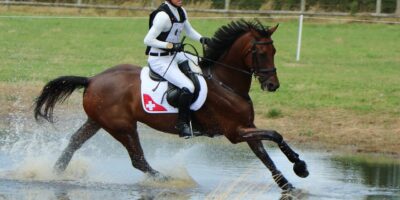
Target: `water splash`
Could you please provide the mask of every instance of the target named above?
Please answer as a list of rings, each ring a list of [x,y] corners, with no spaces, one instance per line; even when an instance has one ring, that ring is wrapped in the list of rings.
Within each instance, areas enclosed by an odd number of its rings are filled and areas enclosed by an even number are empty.
[[[15,180],[44,181],[54,181],[69,180],[67,181],[76,180],[84,180],[87,178],[88,172],[90,168],[87,161],[83,159],[79,159],[72,162],[68,169],[62,174],[58,174],[54,173],[52,167],[54,160],[47,157],[41,157],[37,158],[27,157],[22,162],[18,163],[14,170],[10,170],[3,174],[4,177]]]
[[[206,199],[277,199],[281,197],[280,190],[270,177],[266,168],[251,153],[246,145],[238,145],[224,144],[216,139],[208,141],[202,139],[180,140],[175,136],[168,136],[140,127],[140,136],[145,155],[152,167],[170,178],[166,182],[144,176],[140,171],[133,168],[128,155],[123,146],[102,130],[92,138],[76,153],[64,174],[56,175],[52,173],[52,167],[63,149],[67,145],[70,136],[85,120],[85,115],[81,113],[72,113],[65,110],[57,110],[56,116],[63,120],[59,124],[51,125],[47,123],[37,124],[31,115],[25,113],[26,109],[17,98],[14,104],[14,110],[7,118],[7,127],[0,127],[0,199],[139,199]],[[362,199],[367,196],[379,195],[391,198],[399,198],[399,189],[394,189],[390,191],[373,188],[363,185],[359,182],[353,183],[339,170],[320,154],[301,153],[309,163],[310,171],[314,172],[308,179],[304,180],[293,177],[292,166],[279,151],[269,149],[270,155],[284,174],[297,186],[308,190],[300,192],[300,196],[305,194],[307,199]],[[341,191],[334,193],[330,191]],[[296,195],[300,199],[304,199]]]
[[[175,153],[171,156],[164,156],[166,149],[159,149],[154,160],[155,164],[154,166],[159,169],[163,177],[157,178],[147,176],[139,182],[139,185],[145,186],[149,186],[161,188],[175,188],[184,189],[193,188],[197,186],[196,182],[190,175],[185,165],[185,161],[188,156],[193,154],[201,149],[202,145],[196,145],[180,149]]]
[[[27,110],[26,106],[21,103],[20,98],[17,98],[13,105],[14,112],[10,113],[8,117],[8,125],[5,129],[4,134],[0,135],[1,160],[7,160],[4,164],[0,166],[0,177],[4,179],[25,180],[47,181],[52,180],[77,179],[84,178],[88,169],[88,162],[82,157],[71,163],[71,169],[67,170],[63,176],[58,176],[53,173],[52,167],[60,151],[60,147],[65,146],[68,140],[68,134],[63,134],[68,129],[77,128],[73,125],[67,126],[62,129],[58,129],[49,124],[38,124],[33,120],[33,116],[25,113],[24,110]]]

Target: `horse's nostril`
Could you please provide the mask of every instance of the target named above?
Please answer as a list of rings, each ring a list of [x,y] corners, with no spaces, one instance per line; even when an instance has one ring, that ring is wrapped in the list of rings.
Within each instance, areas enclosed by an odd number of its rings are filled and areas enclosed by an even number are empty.
[[[269,88],[273,88],[275,85],[272,83],[268,83],[267,86]]]

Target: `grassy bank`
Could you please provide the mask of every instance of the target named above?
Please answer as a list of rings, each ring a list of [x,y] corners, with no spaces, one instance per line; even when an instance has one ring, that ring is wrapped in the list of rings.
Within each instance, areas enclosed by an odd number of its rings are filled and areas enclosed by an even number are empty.
[[[254,82],[251,93],[255,106],[257,117],[257,123],[260,127],[276,129],[292,142],[297,142],[306,146],[316,143],[332,148],[340,148],[345,147],[355,151],[395,153],[400,152],[400,50],[399,45],[400,25],[344,23],[327,23],[306,21],[303,34],[301,61],[295,62],[297,31],[297,21],[281,20],[279,29],[273,37],[277,49],[276,60],[281,86],[277,93],[265,93],[260,90],[258,82]],[[88,18],[28,18],[0,18],[0,75],[2,112],[11,112],[7,108],[21,93],[14,92],[27,84],[26,103],[30,102],[45,82],[60,75],[79,75],[90,76],[96,74],[109,67],[119,63],[146,64],[143,39],[147,29],[147,20],[142,18]],[[211,36],[217,28],[230,22],[225,19],[191,19],[192,25],[204,35]],[[278,20],[273,21],[264,20],[265,24],[274,25]]]

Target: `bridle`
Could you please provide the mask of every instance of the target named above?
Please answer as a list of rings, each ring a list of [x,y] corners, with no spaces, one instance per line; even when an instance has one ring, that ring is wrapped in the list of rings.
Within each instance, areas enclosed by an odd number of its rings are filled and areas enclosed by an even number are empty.
[[[223,67],[248,75],[258,77],[261,82],[268,79],[272,75],[276,74],[277,68],[276,70],[275,66],[265,69],[266,68],[261,68],[258,56],[257,55],[258,52],[256,46],[259,45],[272,45],[274,41],[260,41],[252,40],[252,46],[246,52],[244,56],[245,60],[251,52],[252,58],[252,63],[249,70],[245,70],[229,65],[213,60],[200,56],[199,55],[196,49],[193,45],[189,44],[183,44],[189,46],[193,48],[195,52],[195,54],[186,51],[184,52],[195,56],[199,59],[203,59]],[[222,82],[218,80],[218,84],[230,91],[241,96],[246,99],[252,101],[247,93],[246,95],[241,94]],[[211,71],[211,67],[207,67],[208,71],[207,75],[205,74],[198,74],[203,76],[208,79],[214,79]],[[203,43],[203,52],[205,52],[204,45]],[[186,57],[189,59],[191,58]]]
[[[253,73],[255,77],[262,77],[265,79],[266,79],[270,76],[277,73],[276,72],[277,70],[275,66],[274,66],[267,68],[261,68],[259,61],[259,59],[257,55],[258,53],[256,46],[259,45],[272,45],[273,43],[273,41],[259,41],[253,40],[252,43],[252,47],[246,52],[245,57],[246,59],[250,54],[251,51],[252,61],[252,63],[250,67],[250,72],[252,75]]]
[[[256,77],[262,77],[266,79],[271,75],[276,74],[277,68],[276,70],[275,66],[265,69],[266,68],[261,68],[257,54],[257,50],[256,46],[259,45],[269,45],[273,44],[273,41],[259,41],[253,40],[252,43],[252,47],[247,50],[244,56],[244,58],[248,58],[247,57],[251,52],[252,58],[252,64],[249,71],[247,70],[240,69],[236,67],[229,65],[213,60],[200,56],[199,55],[196,49],[193,45],[189,44],[183,44],[190,46],[194,49],[195,53],[195,54],[188,52],[184,51],[193,55],[194,55],[199,59],[207,60],[208,61],[223,67],[236,71],[240,72],[244,74],[252,76],[253,75]],[[204,47],[204,43],[203,46],[203,52],[205,52]],[[207,68],[210,70],[210,67]]]

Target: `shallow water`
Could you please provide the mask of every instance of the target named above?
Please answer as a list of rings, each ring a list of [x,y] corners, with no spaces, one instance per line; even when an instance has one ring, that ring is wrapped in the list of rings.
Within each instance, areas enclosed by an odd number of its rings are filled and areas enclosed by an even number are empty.
[[[186,140],[166,134],[156,132],[143,126],[140,129],[140,136],[147,160],[156,169],[173,178],[165,183],[147,177],[132,167],[125,149],[105,132],[101,131],[91,139],[76,153],[64,174],[59,176],[52,174],[52,166],[67,143],[70,136],[84,121],[83,114],[59,116],[60,122],[53,125],[36,123],[30,118],[18,113],[9,116],[7,127],[0,128],[0,199],[57,199],[62,200],[71,199],[110,199],[114,200],[131,199],[278,199],[282,197],[281,191],[273,181],[269,172],[252,153],[246,144],[231,145],[225,138],[198,138]],[[400,165],[390,162],[382,164],[338,158],[334,154],[306,150],[294,147],[309,166],[310,176],[304,179],[296,176],[292,170],[292,165],[280,151],[273,144],[266,142],[266,147],[278,168],[298,190],[292,194],[293,199],[358,199],[363,200],[400,199]]]

